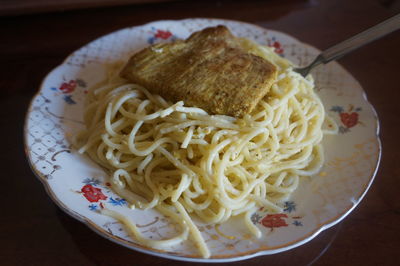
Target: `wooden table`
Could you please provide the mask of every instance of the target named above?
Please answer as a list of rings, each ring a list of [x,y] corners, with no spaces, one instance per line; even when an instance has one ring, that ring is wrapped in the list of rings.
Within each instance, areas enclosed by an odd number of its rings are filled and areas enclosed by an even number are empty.
[[[195,17],[215,17],[246,21],[288,33],[307,43],[322,49],[383,20],[397,12],[381,4],[379,0],[351,1],[344,0],[330,1],[317,0],[303,1],[178,1],[177,2],[104,8],[17,16],[0,17],[0,85],[1,91],[0,106],[2,150],[0,154],[3,173],[1,185],[2,207],[0,218],[0,265],[181,265],[186,264],[139,253],[117,245],[101,237],[56,207],[28,166],[23,150],[23,123],[28,104],[44,76],[74,50],[98,37],[124,27],[139,25],[153,20]],[[362,202],[343,222],[323,232],[309,243],[284,253],[256,258],[234,264],[239,265],[350,265],[399,265],[400,239],[400,137],[400,81],[400,31],[355,52],[339,61],[362,85],[378,113],[381,123],[381,137],[383,145],[383,155],[379,172],[374,183]]]

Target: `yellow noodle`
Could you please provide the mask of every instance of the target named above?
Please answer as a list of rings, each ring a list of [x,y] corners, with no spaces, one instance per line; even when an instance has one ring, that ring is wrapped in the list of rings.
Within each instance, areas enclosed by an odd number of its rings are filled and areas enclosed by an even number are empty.
[[[314,91],[314,85],[311,77],[304,78],[293,71],[290,62],[276,55],[270,49],[242,40],[249,51],[274,63],[279,69],[278,78],[267,95],[259,103],[253,112],[240,119],[222,115],[210,115],[200,108],[185,106],[183,101],[172,103],[136,84],[129,84],[118,76],[118,71],[112,70],[107,80],[91,90],[88,95],[84,118],[87,128],[76,137],[80,153],[86,153],[95,161],[109,171],[113,190],[135,207],[142,209],[154,208],[171,217],[182,227],[181,234],[169,240],[150,240],[144,238],[134,224],[125,217],[110,210],[102,210],[104,214],[111,216],[125,224],[136,240],[155,248],[180,243],[186,239],[189,231],[203,257],[209,257],[210,253],[192,218],[194,214],[205,223],[221,224],[233,216],[241,215],[245,224],[253,235],[260,238],[261,232],[251,221],[251,214],[261,207],[270,212],[282,212],[282,205],[296,189],[302,176],[315,175],[323,165],[323,151],[320,143],[324,133],[334,134],[338,128],[331,118],[325,121],[325,112],[321,101]],[[324,120],[330,129],[323,129]]]

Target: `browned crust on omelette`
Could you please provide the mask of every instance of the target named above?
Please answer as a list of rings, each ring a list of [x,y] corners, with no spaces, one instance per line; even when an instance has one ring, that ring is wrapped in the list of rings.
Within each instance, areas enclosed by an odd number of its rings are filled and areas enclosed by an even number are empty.
[[[193,33],[187,40],[179,40],[172,43],[156,44],[146,48],[133,55],[122,71],[121,76],[133,82],[143,86],[152,92],[174,102],[183,100],[187,106],[194,106],[202,108],[212,114],[221,114],[239,117],[251,112],[260,100],[266,95],[276,78],[277,70],[275,66],[263,58],[246,52],[241,46],[237,38],[224,26],[217,26]]]

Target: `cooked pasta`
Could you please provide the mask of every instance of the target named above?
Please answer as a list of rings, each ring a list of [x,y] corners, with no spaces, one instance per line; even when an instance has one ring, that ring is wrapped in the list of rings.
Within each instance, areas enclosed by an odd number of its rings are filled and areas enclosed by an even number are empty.
[[[111,210],[103,209],[102,213],[113,217],[124,223],[138,241],[155,248],[178,243],[190,237],[194,240],[202,257],[209,257],[210,253],[192,218],[196,216],[203,222],[209,224],[221,224],[233,216],[242,215],[247,228],[258,238],[262,233],[250,220],[251,213],[262,206],[271,212],[282,212],[282,204],[296,189],[302,177],[315,175],[324,163],[321,144],[325,114],[321,101],[314,91],[312,76],[305,78],[293,71],[290,62],[276,55],[271,49],[242,40],[250,51],[266,58],[279,67],[279,76],[266,97],[260,101],[253,113],[237,118],[221,115],[210,115],[200,108],[186,106],[183,101],[172,103],[136,84],[131,84],[117,75],[118,70],[111,71],[106,81],[89,91],[84,116],[86,129],[77,136],[77,142],[80,146],[79,153],[86,153],[96,162],[108,171],[113,190],[129,202],[132,208],[148,209],[155,208],[177,222],[183,228],[178,236],[165,240],[153,240],[144,238],[133,222]]]

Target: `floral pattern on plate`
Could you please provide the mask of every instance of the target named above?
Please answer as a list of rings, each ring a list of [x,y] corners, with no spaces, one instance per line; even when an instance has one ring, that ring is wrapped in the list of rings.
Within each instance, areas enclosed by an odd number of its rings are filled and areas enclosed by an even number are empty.
[[[87,225],[101,235],[123,246],[149,254],[183,261],[224,262],[240,260],[284,251],[305,243],[315,237],[318,233],[342,220],[362,199],[373,180],[379,163],[381,147],[378,135],[378,120],[373,107],[369,104],[359,83],[336,62],[317,67],[313,72],[316,83],[316,89],[329,113],[342,128],[341,134],[326,136],[323,141],[326,161],[321,172],[312,178],[301,180],[300,185],[291,198],[283,205],[284,213],[280,214],[266,213],[260,210],[253,214],[252,221],[262,232],[262,237],[257,239],[250,235],[242,220],[234,218],[221,225],[207,225],[196,222],[212,254],[212,258],[204,259],[199,256],[193,243],[188,240],[179,245],[160,250],[149,248],[134,240],[120,223],[97,212],[100,208],[105,207],[119,211],[131,219],[147,238],[162,238],[172,236],[180,229],[166,217],[153,210],[131,210],[127,203],[112,191],[106,173],[86,156],[78,154],[72,143],[72,138],[83,126],[82,112],[87,89],[101,80],[106,71],[106,64],[127,59],[130,55],[151,43],[172,41],[177,38],[186,38],[192,33],[205,27],[224,24],[238,36],[250,38],[257,42],[274,47],[277,53],[302,66],[312,61],[320,51],[285,34],[242,22],[214,19],[187,19],[179,21],[159,21],[136,27],[124,29],[97,39],[71,54],[64,63],[49,73],[30,105],[25,125],[26,154],[34,172],[42,182],[52,199],[66,212]]]

